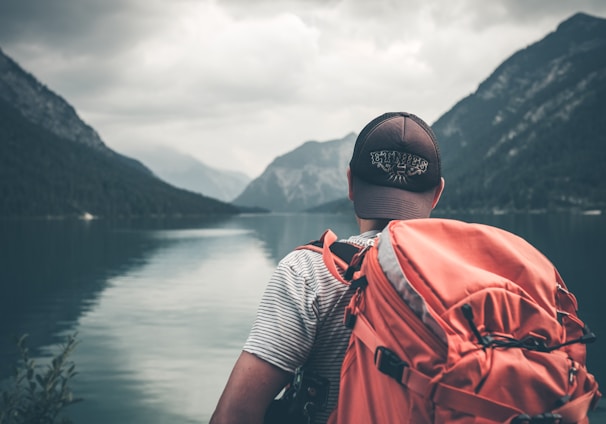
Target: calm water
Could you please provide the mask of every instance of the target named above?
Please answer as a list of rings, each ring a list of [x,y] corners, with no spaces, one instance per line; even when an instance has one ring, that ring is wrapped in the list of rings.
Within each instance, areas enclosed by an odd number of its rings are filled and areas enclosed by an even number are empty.
[[[66,334],[77,332],[80,343],[72,357],[79,373],[72,386],[77,395],[85,401],[69,408],[69,415],[77,423],[97,424],[118,423],[138,424],[207,422],[247,334],[265,284],[278,260],[295,246],[318,237],[326,227],[344,236],[356,232],[355,220],[341,216],[289,215],[239,216],[223,220],[163,222],[0,222],[0,378],[5,377],[16,355],[11,336],[28,333],[38,361],[42,364]],[[567,284],[579,299],[581,316],[599,336],[598,341],[589,348],[589,366],[601,381],[606,381],[606,322],[603,302],[605,291],[601,268],[606,258],[606,216],[551,215],[505,216],[461,216],[465,220],[492,224],[521,235],[533,243],[555,263]],[[604,422],[601,411],[591,422]]]

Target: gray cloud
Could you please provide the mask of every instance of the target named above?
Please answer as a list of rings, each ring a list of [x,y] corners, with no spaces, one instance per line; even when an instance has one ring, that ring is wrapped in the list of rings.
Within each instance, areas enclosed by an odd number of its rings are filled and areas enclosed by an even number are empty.
[[[3,0],[0,4],[0,39],[5,43],[14,44],[34,44],[51,47],[61,51],[65,54],[80,52],[88,50],[103,51],[110,51],[135,34],[139,28],[133,21],[133,16],[136,16],[138,5],[133,1],[107,0],[102,1],[90,0]]]

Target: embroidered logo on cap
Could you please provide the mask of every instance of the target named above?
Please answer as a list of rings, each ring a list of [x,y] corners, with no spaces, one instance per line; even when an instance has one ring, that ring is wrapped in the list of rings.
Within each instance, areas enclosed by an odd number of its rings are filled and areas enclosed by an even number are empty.
[[[404,152],[396,151],[383,150],[379,151],[370,152],[371,159],[371,163],[388,174],[390,181],[401,183],[406,183],[408,177],[424,174],[427,171],[429,163],[426,159],[416,155]]]

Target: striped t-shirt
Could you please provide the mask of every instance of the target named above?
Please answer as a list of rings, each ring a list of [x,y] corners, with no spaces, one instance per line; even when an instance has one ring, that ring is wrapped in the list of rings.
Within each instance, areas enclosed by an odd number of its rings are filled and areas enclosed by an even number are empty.
[[[330,385],[327,409],[317,416],[316,423],[324,423],[335,406],[338,398],[339,378],[341,365],[349,339],[351,331],[343,325],[344,309],[348,304],[353,293],[348,286],[336,280],[325,267],[321,254],[305,249],[292,251],[280,261],[269,282],[261,301],[253,327],[244,346],[244,350],[286,371],[294,372],[296,368],[304,364],[307,368],[330,380]],[[371,231],[348,238],[346,242],[363,247],[370,245],[379,231]]]

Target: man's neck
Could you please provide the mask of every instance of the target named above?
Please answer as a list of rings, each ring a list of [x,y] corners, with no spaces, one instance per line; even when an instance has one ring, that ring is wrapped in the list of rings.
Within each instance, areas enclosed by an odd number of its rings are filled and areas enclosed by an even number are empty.
[[[373,220],[357,218],[358,223],[361,234],[366,232],[375,230],[380,231],[386,226],[389,220]]]

